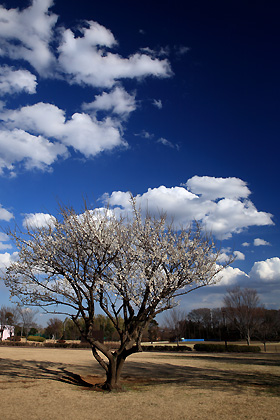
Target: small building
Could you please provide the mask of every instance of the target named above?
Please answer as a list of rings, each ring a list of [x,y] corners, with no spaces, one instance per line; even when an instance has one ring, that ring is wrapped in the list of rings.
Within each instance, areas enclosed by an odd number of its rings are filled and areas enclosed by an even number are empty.
[[[14,327],[12,326],[6,325],[4,326],[0,325],[0,339],[5,340],[13,336],[14,336]]]

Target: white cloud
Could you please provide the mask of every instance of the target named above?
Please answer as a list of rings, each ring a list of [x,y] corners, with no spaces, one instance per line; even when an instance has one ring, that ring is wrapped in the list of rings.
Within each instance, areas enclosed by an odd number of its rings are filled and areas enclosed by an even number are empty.
[[[271,213],[259,212],[250,200],[243,201],[235,199],[223,198],[215,204],[214,210],[204,216],[203,220],[208,230],[212,231],[217,236],[222,239],[227,239],[231,237],[233,233],[239,233],[250,226],[254,226],[273,225]]]
[[[135,94],[131,95],[122,87],[116,86],[110,93],[104,92],[100,95],[96,96],[94,101],[90,103],[84,103],[82,106],[83,109],[87,111],[110,111],[115,114],[117,114],[124,117],[133,112],[136,108]]]
[[[220,198],[230,198],[228,199],[246,198],[250,195],[250,191],[244,181],[238,178],[233,177],[231,178],[218,178],[206,176],[195,176],[190,179],[184,184],[189,190],[196,194],[202,195],[204,198],[214,200]]]
[[[176,47],[175,46],[175,51],[177,56],[181,56],[184,55],[190,51],[190,48],[186,46],[181,45]]]
[[[10,244],[5,243],[1,242],[0,243],[0,250],[9,249],[13,248],[12,247],[12,245]]]
[[[9,173],[14,174],[14,165],[19,162],[22,162],[25,168],[29,170],[35,168],[45,170],[52,164],[54,163],[58,156],[65,156],[67,151],[66,147],[58,143],[53,143],[41,136],[34,136],[22,130],[16,129],[11,131],[5,130],[0,131],[0,174],[3,174],[6,169]]]
[[[219,256],[218,261],[222,263],[222,262],[226,262],[228,260],[228,256],[232,254],[235,258],[235,260],[245,260],[245,256],[242,252],[238,251],[232,251],[230,247],[226,248],[222,248],[221,250],[221,254]]]
[[[194,194],[181,187],[176,187],[168,188],[164,186],[161,186],[157,188],[149,188],[147,192],[141,195],[137,195],[136,200],[137,204],[144,212],[148,209],[150,213],[157,215],[161,212],[166,213],[170,221],[172,218],[177,225],[183,224],[184,225],[188,224],[195,219],[199,220],[203,218],[205,211],[209,211],[213,205],[210,201],[202,208],[198,197]],[[128,192],[114,191],[109,198],[109,203],[114,206],[122,206],[128,213],[131,209],[129,200],[130,196]]]
[[[159,143],[163,144],[163,145],[171,148],[175,148],[175,149],[179,150],[179,146],[178,144],[174,144],[168,140],[164,138],[160,138],[156,141]]]
[[[95,118],[91,118],[89,115],[77,113],[72,116],[71,120],[67,121],[64,125],[63,129],[63,133],[60,140],[68,146],[72,146],[76,150],[88,157],[94,156],[101,152],[114,149],[115,147],[122,146],[127,146],[127,144],[121,137],[120,131],[114,121],[109,118],[104,119],[103,121],[99,121]]]
[[[114,90],[96,95],[94,101],[83,105],[84,112],[77,112],[68,118],[63,110],[54,105],[46,103],[40,103],[15,110],[5,109],[4,102],[0,102],[0,116],[2,120],[0,136],[0,174],[8,173],[15,177],[18,168],[48,170],[57,159],[70,156],[69,149],[73,149],[88,158],[120,146],[127,147],[127,143],[122,138],[123,129],[121,124],[136,107],[135,93],[129,93],[119,84],[119,80],[125,78],[141,79],[148,76],[161,77],[169,77],[172,73],[168,60],[162,60],[148,54],[137,53],[124,58],[112,51],[119,46],[111,31],[94,21],[87,21],[74,30],[56,27],[58,16],[48,10],[53,6],[53,0],[30,0],[30,6],[23,9],[10,9],[0,6],[0,57],[7,57],[12,60],[20,60],[20,67],[24,59],[43,77],[52,77],[78,84],[109,88]],[[37,77],[27,70],[0,65],[0,94],[10,94],[22,92],[36,93]],[[96,116],[99,110],[106,114],[103,120],[98,120]],[[114,114],[114,118],[106,117],[108,113]],[[157,54],[163,55],[163,50]]]
[[[271,245],[270,243],[262,239],[258,238],[254,239],[254,246],[267,246]]]
[[[171,69],[168,61],[156,59],[144,54],[135,53],[128,58],[124,58],[119,55],[105,50],[105,49],[114,47],[117,43],[111,32],[103,26],[93,21],[88,21],[84,27],[79,28],[82,36],[76,36],[69,28],[62,33],[62,40],[58,49],[59,53],[59,63],[62,69],[69,77],[70,82],[74,83],[91,85],[91,86],[111,88],[118,80],[125,78],[141,78],[149,76],[163,77],[167,77],[171,75]]]
[[[45,103],[38,103],[34,105],[23,107],[18,110],[7,110],[1,113],[0,117],[4,122],[5,131],[0,132],[0,167],[11,170],[14,163],[24,160],[25,167],[28,169],[35,167],[46,170],[45,166],[50,165],[56,160],[59,155],[67,157],[67,147],[71,147],[88,157],[94,156],[102,151],[111,150],[118,146],[126,146],[126,142],[122,138],[117,123],[109,118],[99,121],[95,117],[91,117],[87,114],[83,113],[76,113],[68,120],[66,120],[64,111],[54,105]],[[49,139],[54,139],[57,141],[53,142]]]
[[[26,215],[23,221],[23,226],[25,227],[34,228],[53,227],[54,225],[55,217],[49,214],[41,213],[31,213]]]
[[[150,139],[154,138],[154,134],[148,132],[145,130],[143,130],[139,133],[137,133],[133,135],[138,136],[146,139]]]
[[[249,245],[251,244],[247,242],[243,242],[242,245],[242,246],[247,247],[251,246]]]
[[[12,213],[2,207],[1,203],[0,205],[0,220],[7,221],[9,221],[14,217]],[[2,241],[7,239],[2,239],[4,238],[2,233],[0,233],[0,240]]]
[[[158,215],[161,211],[167,215],[168,220],[173,220],[175,225],[180,226],[187,226],[191,221],[196,220],[201,221],[207,230],[211,232],[220,239],[226,239],[231,237],[233,233],[239,233],[250,226],[273,225],[272,215],[268,213],[258,211],[251,201],[247,199],[229,198],[224,198],[223,195],[234,197],[241,194],[247,196],[250,192],[243,181],[237,180],[232,183],[232,178],[229,178],[229,185],[233,185],[233,191],[225,190],[225,183],[215,182],[215,178],[205,177],[200,177],[204,180],[212,181],[202,187],[199,177],[195,177],[193,184],[193,178],[187,182],[189,190],[182,187],[175,187],[169,188],[162,186],[153,189],[149,189],[144,194],[135,196],[137,203],[143,211],[149,210],[152,214]],[[128,212],[130,208],[128,202],[129,193],[118,191],[111,194],[109,201],[111,205],[121,206]],[[195,193],[203,190],[203,194],[200,196]],[[206,186],[210,185],[210,191],[208,192]],[[221,192],[217,191],[220,184]],[[194,185],[194,189],[189,188]],[[222,198],[217,201],[217,197]]]
[[[162,102],[159,98],[159,100],[154,99],[153,102],[153,104],[156,108],[161,109],[162,109],[163,105],[162,106]]]
[[[9,236],[7,234],[0,232],[0,250],[7,249],[11,249],[12,247],[12,245],[7,243],[6,242],[10,240]]]
[[[54,65],[55,60],[53,55],[49,48],[49,44],[52,38],[52,31],[58,17],[47,10],[53,5],[53,0],[33,0],[32,4],[27,8],[22,10],[16,9],[6,9],[0,5],[0,55],[9,57],[16,60],[23,59],[27,61],[43,76],[47,76],[47,70]]]
[[[52,51],[51,42],[55,40],[55,32],[58,16],[48,10],[53,6],[53,0],[33,0],[30,6],[24,9],[10,9],[0,6],[0,56],[6,56],[14,60],[24,60],[30,63],[42,77],[53,76],[57,77],[61,73],[68,76],[69,82],[94,86],[111,88],[117,81],[123,78],[141,78],[149,76],[162,77],[168,77],[172,74],[168,60],[160,60],[146,53],[137,53],[125,58],[110,51],[117,46],[117,42],[110,30],[94,21],[87,21],[74,32],[70,29],[59,29],[60,41],[57,51]],[[166,49],[161,48],[157,55],[159,56],[166,55]]]
[[[240,281],[244,282],[245,281],[250,277],[244,272],[237,268],[234,268],[230,266],[222,270],[220,274],[216,275],[218,280],[215,286],[232,286],[236,284]]]
[[[242,252],[238,251],[234,251],[233,254],[235,256],[236,260],[245,260],[245,256]]]
[[[17,251],[11,254],[7,252],[3,254],[0,254],[0,270],[9,267],[10,264],[15,261],[18,255]]]
[[[170,53],[170,47],[168,46],[164,46],[166,47],[161,47],[154,49],[149,48],[151,47],[144,47],[140,48],[141,51],[147,54],[152,56],[153,57],[159,57],[168,56]]]
[[[10,67],[6,66],[2,66],[0,69],[0,94],[9,94],[18,93],[24,91],[30,94],[34,94],[36,91],[37,82],[36,81],[36,76],[26,70],[16,70]]]
[[[255,262],[252,269],[249,273],[251,278],[255,280],[259,280],[265,282],[276,282],[280,281],[280,258],[276,257],[272,258],[271,258],[264,261]]]

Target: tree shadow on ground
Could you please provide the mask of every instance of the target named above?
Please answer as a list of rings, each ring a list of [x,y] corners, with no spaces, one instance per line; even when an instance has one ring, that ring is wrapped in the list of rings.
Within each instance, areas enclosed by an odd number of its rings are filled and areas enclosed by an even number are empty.
[[[37,361],[23,360],[0,359],[0,384],[14,381],[39,380],[53,380],[73,384],[80,386],[87,386],[89,385],[82,380],[82,376],[78,373],[75,373],[75,366],[58,363]],[[90,372],[97,375],[97,377],[102,375],[103,371],[98,365],[94,366],[91,365],[87,367],[78,369],[78,371],[82,369],[83,371]]]
[[[230,355],[220,356],[219,354],[218,360],[221,362],[232,363],[248,365],[267,366],[280,366],[280,355],[275,356],[274,354],[268,354],[270,355],[265,355],[263,359],[259,356],[254,355],[250,355],[247,357],[240,357],[240,355],[236,356]],[[199,356],[191,356],[200,359],[203,358],[208,360],[212,360],[217,361],[217,357],[208,355],[206,356],[201,355]]]
[[[142,387],[154,385],[165,384],[171,385],[182,384],[194,388],[209,390],[209,389],[223,391],[223,390],[230,391],[239,392],[246,388],[259,392],[268,392],[276,395],[280,395],[280,376],[263,372],[242,372],[242,370],[225,370],[219,367],[207,368],[202,367],[180,366],[169,363],[140,362],[128,360],[124,366],[123,375],[124,382],[129,383],[129,382]],[[12,384],[16,382],[22,382],[42,380],[52,380],[66,383],[85,388],[92,388],[94,383],[102,383],[104,378],[102,369],[96,364],[81,367],[67,364],[21,360],[0,359],[0,389],[2,384]]]

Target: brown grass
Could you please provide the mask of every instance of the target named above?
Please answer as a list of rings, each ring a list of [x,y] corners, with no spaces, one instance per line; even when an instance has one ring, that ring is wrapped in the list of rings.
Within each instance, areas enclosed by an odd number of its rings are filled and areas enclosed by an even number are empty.
[[[1,420],[65,419],[70,420],[101,420],[191,419],[261,419],[273,420],[279,418],[280,404],[280,354],[267,353],[238,355],[234,354],[198,354],[194,352],[185,354],[157,353],[145,353],[133,355],[127,360],[124,370],[124,386],[127,392],[110,394],[96,391],[90,384],[103,381],[103,371],[93,359],[90,350],[69,349],[25,348],[0,347],[0,378]]]

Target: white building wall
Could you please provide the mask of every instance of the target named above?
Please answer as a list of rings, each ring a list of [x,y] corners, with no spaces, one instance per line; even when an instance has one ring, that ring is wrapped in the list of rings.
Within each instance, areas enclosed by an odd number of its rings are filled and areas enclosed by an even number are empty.
[[[9,327],[4,327],[3,335],[2,339],[5,340],[11,336],[15,335],[14,334],[14,327],[8,326]]]

